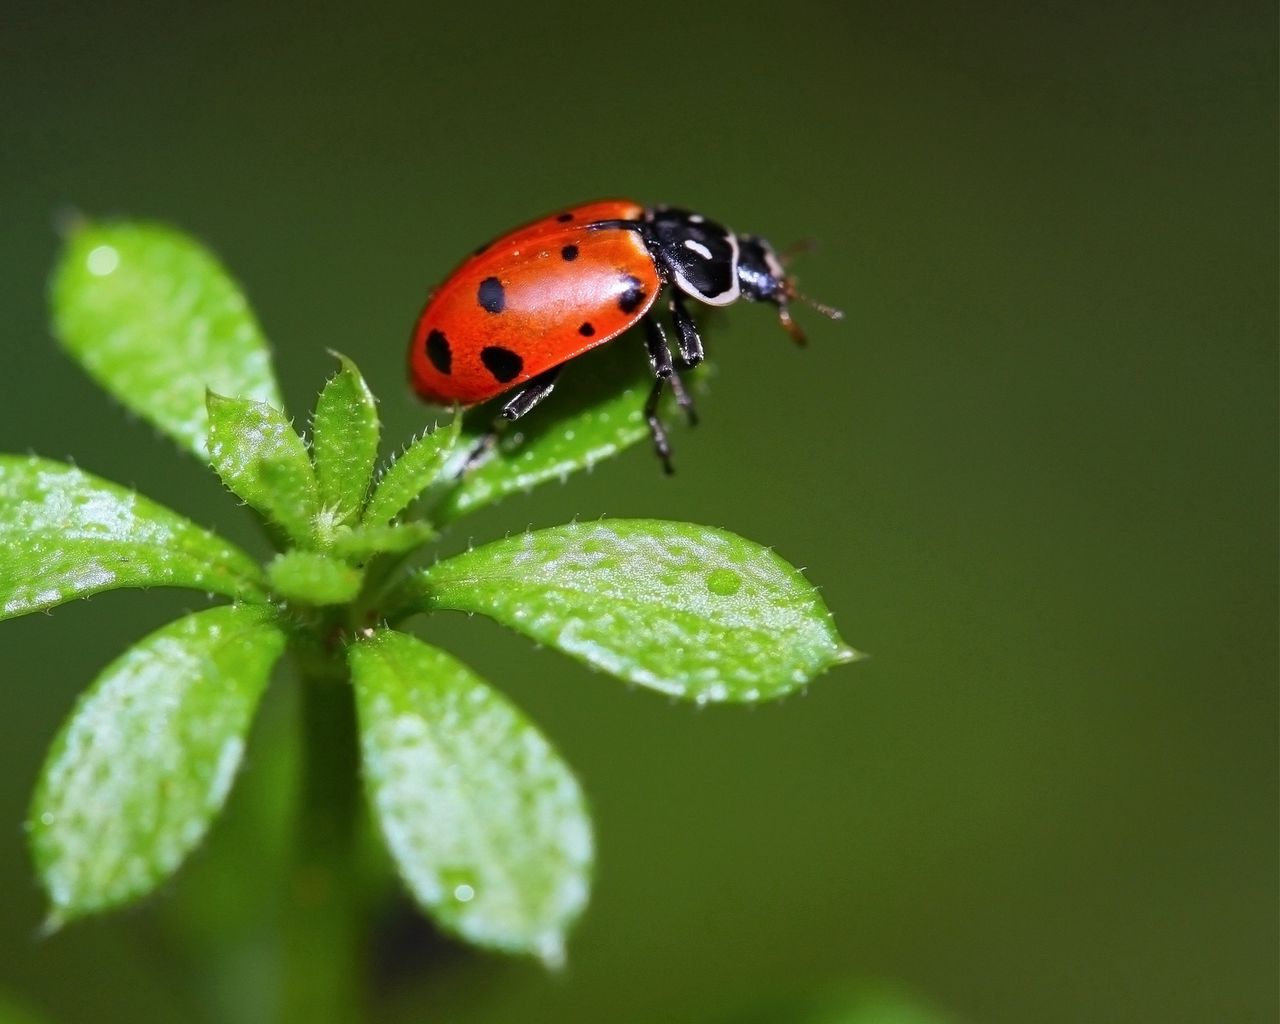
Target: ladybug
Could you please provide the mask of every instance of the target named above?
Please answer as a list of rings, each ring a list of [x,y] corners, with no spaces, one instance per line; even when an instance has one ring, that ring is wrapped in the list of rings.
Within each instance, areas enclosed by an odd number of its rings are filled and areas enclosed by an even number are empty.
[[[413,332],[408,358],[411,383],[419,396],[435,404],[473,406],[519,388],[501,408],[501,420],[517,421],[550,395],[566,362],[641,323],[654,383],[643,409],[655,448],[667,472],[671,473],[671,448],[656,410],[667,386],[693,423],[697,419],[678,372],[697,366],[705,356],[702,342],[685,297],[713,306],[726,306],[740,299],[774,304],[782,325],[799,345],[805,337],[790,315],[790,303],[799,298],[835,320],[843,314],[800,296],[774,248],[761,237],[736,233],[696,212],[666,206],[650,207],[617,198],[570,207],[522,226],[475,251],[431,294]],[[674,361],[654,306],[662,295],[675,330],[676,354]],[[469,461],[491,446],[497,434],[492,430]]]

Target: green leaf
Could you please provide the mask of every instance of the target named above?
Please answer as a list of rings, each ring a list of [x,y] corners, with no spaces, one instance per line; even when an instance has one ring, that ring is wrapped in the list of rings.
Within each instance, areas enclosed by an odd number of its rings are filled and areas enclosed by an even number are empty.
[[[832,665],[855,659],[856,653],[841,640],[818,593],[799,572],[769,550],[726,531],[691,524],[646,520],[616,520],[564,526],[511,537],[442,561],[413,578],[420,609],[454,609],[484,614],[530,637],[631,682],[699,702],[751,702],[778,698],[804,685]]]
[[[213,256],[197,242],[172,228],[153,224],[129,222],[82,225],[67,241],[52,280],[52,298],[55,332],[62,344],[99,384],[125,405],[203,459],[206,436],[206,389],[283,406],[271,367],[269,348],[243,294]]]
[[[82,697],[51,748],[40,775],[28,823],[34,860],[52,904],[50,925],[125,903],[146,893],[170,876],[201,839],[226,798],[240,762],[248,727],[286,638],[266,607],[238,605],[215,608],[181,618],[146,637],[106,668]]]
[[[431,540],[437,534],[426,524],[419,521],[399,524],[359,526],[349,530],[340,530],[332,541],[329,550],[335,555],[356,562],[363,562],[378,554],[397,554],[407,552]]]
[[[272,587],[280,596],[294,602],[317,606],[344,604],[354,599],[359,593],[363,580],[362,573],[342,562],[316,552],[293,550],[277,556],[268,566],[268,577]]]
[[[336,524],[348,524],[356,521],[362,509],[376,462],[380,430],[374,397],[355,365],[345,356],[335,353],[341,365],[338,373],[330,379],[320,394],[314,414],[312,452],[321,501]]]
[[[439,523],[451,522],[478,509],[551,480],[563,481],[570,473],[590,467],[650,437],[642,411],[652,384],[634,350],[626,345],[613,345],[566,369],[562,387],[538,409],[512,427],[492,457],[466,472],[458,485],[443,498],[432,518]],[[467,426],[458,450],[468,453],[484,434],[484,427]],[[677,420],[670,412],[670,401],[664,401],[664,419],[671,427]],[[456,471],[461,465],[451,465],[449,470]]]
[[[314,541],[320,509],[317,482],[304,443],[281,412],[266,403],[226,397],[210,392],[207,401],[209,413],[209,456],[211,464],[227,487],[250,506],[279,526],[299,544],[308,545]]]
[[[188,587],[242,599],[259,600],[264,596],[261,571],[251,558],[235,546],[164,507],[132,491],[65,464],[35,457],[0,456],[0,619],[18,616],[107,590],[134,587]]]
[[[386,629],[348,649],[358,708],[365,778],[376,817],[399,870],[416,899],[441,924],[473,943],[513,952],[533,953],[552,963],[561,960],[565,931],[587,903],[593,848],[590,819],[575,776],[537,729],[513,706],[452,657],[405,634]]]
[[[455,452],[461,426],[460,418],[456,417],[443,428],[438,427],[416,439],[389,465],[380,478],[364,512],[363,522],[370,525],[385,524],[400,514],[441,475],[447,463]]]

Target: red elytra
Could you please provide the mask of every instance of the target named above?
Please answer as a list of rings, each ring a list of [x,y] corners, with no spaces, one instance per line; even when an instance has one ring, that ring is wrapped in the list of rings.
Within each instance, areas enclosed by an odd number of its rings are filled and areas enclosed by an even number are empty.
[[[693,419],[692,406],[676,372],[696,366],[703,358],[701,338],[684,304],[685,295],[717,307],[742,299],[774,303],[783,325],[798,343],[804,337],[790,317],[789,303],[801,297],[770,244],[758,236],[738,235],[699,214],[666,207],[648,208],[629,200],[611,199],[571,207],[519,227],[475,252],[431,295],[415,327],[408,356],[410,378],[416,392],[425,400],[444,405],[476,405],[520,387],[502,409],[504,419],[518,419],[551,393],[562,365],[643,321],[654,386],[645,410],[656,448],[669,472],[670,448],[656,409],[665,384]],[[677,358],[673,361],[662,327],[651,308],[665,289],[666,305],[676,330]],[[839,318],[839,311],[811,303],[830,317]]]

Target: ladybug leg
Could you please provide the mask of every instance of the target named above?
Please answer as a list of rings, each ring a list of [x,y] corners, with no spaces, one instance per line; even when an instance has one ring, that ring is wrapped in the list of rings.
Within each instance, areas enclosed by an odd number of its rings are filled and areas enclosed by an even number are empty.
[[[661,324],[650,314],[646,314],[643,318],[646,343],[651,369],[656,378],[644,407],[644,413],[655,450],[663,465],[664,471],[669,475],[674,472],[671,460],[671,448],[666,431],[658,415],[658,408],[664,386],[668,380],[675,381],[672,359]],[[672,388],[678,394],[684,391],[676,382]]]
[[[553,390],[562,367],[556,367],[531,379],[525,386],[503,405],[500,415],[488,431],[479,437],[470,450],[457,473],[459,477],[486,460],[495,447],[501,434],[501,429],[507,423],[521,418],[550,395]]]
[[[524,416],[551,394],[554,389],[562,367],[556,367],[533,378],[518,392],[502,406],[501,413],[502,418],[508,421],[514,421]]]
[[[677,332],[679,356],[679,367],[681,371],[694,368],[704,360],[704,350],[695,322],[688,312],[679,290],[673,287],[669,289],[668,305]],[[672,374],[672,389],[678,404],[684,412],[690,426],[697,426],[698,416],[692,399],[677,376]]]
[[[667,475],[673,474],[674,470],[671,460],[671,448],[665,428],[657,414],[657,410],[662,394],[665,378],[659,378],[654,383],[644,407],[644,413],[655,450]]]
[[[651,313],[645,315],[643,319],[648,357],[653,375],[660,380],[664,380],[673,374],[674,368],[670,351],[660,322]]]
[[[668,381],[677,404],[685,414],[689,427],[697,426],[699,421],[692,397],[686,389],[682,380],[678,374],[673,373]]]
[[[492,427],[477,439],[468,452],[455,473],[453,479],[459,480],[469,471],[486,461],[495,448],[500,435],[496,427]]]
[[[669,302],[670,312],[678,334],[678,345],[680,356],[681,369],[690,369],[700,364],[705,356],[702,342],[695,323],[688,311],[679,290],[674,287],[670,289]]]

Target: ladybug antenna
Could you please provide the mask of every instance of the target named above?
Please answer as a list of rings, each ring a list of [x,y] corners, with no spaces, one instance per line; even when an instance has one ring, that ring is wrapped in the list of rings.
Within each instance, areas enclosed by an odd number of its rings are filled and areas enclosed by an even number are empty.
[[[804,303],[830,319],[836,321],[844,319],[844,311],[813,299],[808,296],[798,292],[794,292],[794,298]]]
[[[780,322],[795,344],[802,347],[807,345],[807,337],[802,329],[791,316],[788,303],[782,301],[778,306],[778,313]]]
[[[796,290],[792,282],[788,281],[786,300],[778,302],[779,318],[782,326],[797,345],[803,346],[808,343],[804,332],[791,316],[790,301],[800,301],[833,320],[841,320],[845,317],[842,310],[817,301]]]
[[[781,263],[786,266],[793,262],[798,256],[814,251],[818,246],[817,238],[807,237],[793,242],[777,251],[776,255]]]

